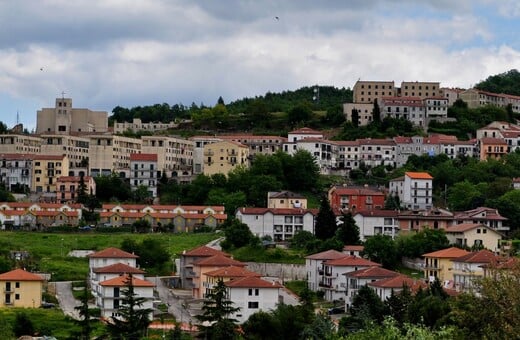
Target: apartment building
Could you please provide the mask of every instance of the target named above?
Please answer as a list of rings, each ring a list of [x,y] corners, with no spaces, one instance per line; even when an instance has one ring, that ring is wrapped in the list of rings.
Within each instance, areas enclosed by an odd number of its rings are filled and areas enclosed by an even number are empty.
[[[389,117],[396,119],[406,119],[416,126],[424,128],[426,124],[426,109],[423,100],[419,97],[383,97],[380,102],[381,118]]]
[[[433,119],[442,120],[447,118],[449,104],[449,100],[445,97],[439,97],[431,96],[433,97],[428,97],[423,100],[425,111],[426,118],[431,120]]]
[[[454,244],[460,247],[482,247],[497,253],[500,251],[500,243],[504,236],[504,235],[494,229],[483,224],[475,223],[465,223],[449,226],[445,231],[446,235],[451,244]]]
[[[139,186],[146,186],[151,197],[157,197],[157,188],[161,173],[158,169],[158,159],[157,154],[141,153],[132,153],[130,156],[130,184],[132,190],[136,190]]]
[[[345,295],[345,310],[348,311],[352,303],[354,298],[357,294],[358,290],[369,283],[388,278],[399,276],[400,274],[396,272],[376,266],[367,267],[354,271],[348,272],[343,274],[345,277],[345,282],[344,282],[346,294]]]
[[[348,256],[341,252],[334,250],[328,250],[318,253],[309,255],[305,257],[305,265],[307,280],[307,287],[312,291],[317,291],[320,289],[320,285],[321,279],[324,273],[323,268],[323,263],[329,260],[338,259]]]
[[[447,210],[438,208],[430,208],[432,209],[422,210],[417,209],[400,211],[398,214],[399,230],[404,233],[417,232],[427,229],[441,229],[446,230],[453,222],[453,213]]]
[[[179,124],[173,121],[168,123],[164,122],[153,122],[143,123],[140,118],[133,118],[132,122],[120,122],[114,121],[114,134],[121,134],[127,131],[139,132],[142,131],[147,131],[151,132],[160,131],[177,128]]]
[[[0,308],[36,308],[40,307],[42,302],[43,282],[44,280],[42,276],[31,273],[22,269],[16,269],[5,273],[0,274],[0,287],[2,287],[2,294],[0,294]]]
[[[32,179],[31,192],[42,193],[45,200],[55,202],[57,198],[56,196],[57,188],[57,179],[62,176],[67,175],[69,171],[69,161],[67,155],[46,155],[40,154],[34,156],[33,163],[33,167],[31,175]]]
[[[165,173],[168,178],[174,178],[181,182],[190,182],[193,171],[194,148],[195,144],[193,141],[177,137],[165,136],[144,136],[141,138],[142,142],[142,153],[157,154],[157,170],[161,171],[161,174]]]
[[[12,192],[30,192],[32,181],[33,158],[36,157],[32,154],[0,154],[0,182],[4,183],[5,187]]]
[[[398,217],[398,212],[394,210],[361,210],[354,213],[353,216],[355,222],[359,229],[360,240],[364,241],[373,236],[382,234],[395,238],[399,233],[400,229]]]
[[[368,103],[373,105],[374,101],[376,100],[380,102],[382,97],[391,97],[397,95],[397,89],[395,88],[394,81],[364,81],[358,80],[355,84],[353,88],[353,103]]]
[[[185,250],[181,253],[179,263],[179,269],[180,283],[182,288],[187,289],[191,289],[195,287],[194,280],[196,274],[193,270],[194,263],[202,259],[209,258],[215,255],[223,255],[227,257],[231,257],[231,255],[227,253],[221,251],[204,245],[187,251]],[[214,273],[211,271],[207,271],[207,273]],[[244,266],[238,266],[242,268]]]
[[[48,133],[61,134],[68,134],[78,132],[104,132],[108,131],[108,114],[104,111],[94,111],[84,108],[72,108],[72,98],[56,98],[55,108],[43,108],[37,111],[37,121],[36,134]]]
[[[438,278],[442,283],[449,282],[447,283],[453,282],[453,276],[452,272],[453,268],[452,260],[470,253],[468,251],[455,247],[448,248],[421,255],[424,257],[424,278],[431,282]]]
[[[354,212],[360,210],[368,210],[383,209],[385,200],[385,193],[377,188],[373,188],[366,186],[361,187],[342,185],[337,185],[331,187],[328,191],[328,197],[332,210],[338,212]]]
[[[337,151],[333,154],[334,158],[334,166],[338,171],[343,169],[347,170],[358,169],[360,160],[360,155],[359,151],[360,147],[359,141],[333,141],[333,148]]]
[[[267,208],[281,208],[285,209],[296,208],[307,209],[307,199],[305,196],[289,191],[283,191],[279,192],[268,192],[267,197]]]
[[[495,230],[503,233],[509,231],[509,227],[505,225],[507,219],[500,214],[497,209],[493,208],[483,207],[477,207],[477,208],[465,211],[455,212],[454,211],[453,224],[474,223],[482,224],[487,226]]]
[[[37,154],[41,153],[41,147],[42,141],[40,137],[34,136],[18,134],[6,134],[4,135],[0,135],[0,153],[11,154],[17,153],[18,154]]]
[[[403,81],[400,88],[397,90],[398,96],[407,97],[418,97],[424,99],[431,97],[443,97],[443,94],[440,88],[440,82],[429,82],[407,81]]]
[[[434,203],[432,202],[433,196],[432,189],[433,177],[427,173],[423,172],[405,172],[405,176],[390,181],[389,194],[398,196],[402,206],[408,209],[430,209]]]
[[[354,111],[357,111],[358,123],[359,126],[365,126],[372,122],[373,118],[373,114],[374,104],[372,103],[363,103],[356,102],[352,103],[343,103],[343,112],[347,121],[352,122],[353,118]]]
[[[118,311],[125,297],[125,292],[130,284],[132,285],[135,296],[143,299],[142,303],[134,308],[139,309],[147,309],[152,310],[153,308],[154,292],[155,284],[149,281],[140,279],[129,274],[125,274],[99,283],[99,294],[96,298],[96,306],[101,309],[101,316],[106,318],[113,317],[117,318],[121,317]],[[148,317],[151,321],[153,318],[153,313],[149,313]]]
[[[226,175],[231,171],[239,167],[244,167],[248,168],[250,163],[249,156],[249,148],[242,144],[231,141],[222,141],[204,145],[204,174],[208,176],[219,173]]]
[[[320,173],[325,174],[330,174],[332,168],[334,164],[333,147],[333,143],[327,140],[311,137],[306,138],[298,140],[291,145],[294,147],[288,147],[288,153],[292,155],[296,153],[299,150],[304,150],[310,153],[314,158],[316,163],[319,167]]]
[[[481,107],[487,105],[491,105],[504,108],[510,105],[513,112],[518,113],[520,112],[520,96],[516,96],[504,94],[499,94],[480,90],[473,88],[459,93],[459,98],[468,104],[468,108],[476,108]]]
[[[90,175],[94,177],[101,175],[109,175],[114,171],[122,177],[128,178],[130,173],[130,155],[134,153],[140,153],[142,148],[142,141],[139,139],[107,134],[97,134],[89,136],[90,140],[89,149],[89,167]]]
[[[77,201],[79,193],[79,189],[81,184],[81,178],[83,177],[83,182],[85,186],[85,193],[88,195],[96,195],[96,184],[93,178],[89,176],[60,176],[57,180],[57,201],[64,203],[69,202],[73,202]]]
[[[218,137],[206,136],[194,136],[189,138],[190,141],[194,143],[193,156],[193,174],[195,175],[200,174],[204,172],[204,165],[205,161],[204,148],[207,144],[215,143],[223,140]]]
[[[41,142],[41,150],[42,154],[51,155],[67,155],[69,162],[69,169],[82,169],[84,175],[87,175],[89,160],[90,139],[85,136],[64,135],[56,134],[40,134]]]
[[[504,156],[508,153],[508,145],[506,141],[502,138],[496,138],[486,137],[478,140],[479,156],[480,160],[494,159],[498,159]]]
[[[366,138],[364,139],[358,139],[360,147],[360,159],[366,166],[371,167],[375,167],[380,165],[391,166],[395,167],[396,151],[396,147],[395,142],[391,139],[378,139]]]
[[[223,135],[219,137],[223,140],[228,140],[240,143],[244,145],[248,146],[250,154],[253,158],[257,155],[272,155],[278,151],[281,150],[284,143],[287,142],[287,138],[278,136],[260,135]]]

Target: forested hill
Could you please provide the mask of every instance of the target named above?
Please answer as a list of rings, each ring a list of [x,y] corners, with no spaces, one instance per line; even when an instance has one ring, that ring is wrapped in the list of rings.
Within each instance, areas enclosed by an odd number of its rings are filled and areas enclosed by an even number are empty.
[[[496,75],[490,76],[485,80],[475,85],[475,88],[485,91],[496,93],[501,93],[513,95],[520,96],[520,72],[515,69]]]
[[[255,107],[262,106],[268,112],[287,112],[291,109],[304,103],[311,105],[313,110],[320,111],[327,111],[334,107],[340,107],[343,103],[352,101],[352,93],[351,89],[337,88],[330,86],[314,86],[312,87],[303,87],[294,91],[284,91],[280,93],[275,93],[269,92],[262,96],[257,96],[253,98],[244,98],[229,103],[225,103],[225,99],[219,98],[219,102],[224,104],[228,113],[232,115],[249,112],[253,106]],[[189,106],[178,104],[171,105],[166,103],[148,106],[139,106],[131,108],[126,108],[118,106],[113,109],[112,115],[109,119],[110,123],[116,120],[120,122],[131,122],[133,118],[141,118],[144,123],[156,121],[169,122],[176,119],[189,118],[193,115],[206,107],[200,107],[193,103]]]

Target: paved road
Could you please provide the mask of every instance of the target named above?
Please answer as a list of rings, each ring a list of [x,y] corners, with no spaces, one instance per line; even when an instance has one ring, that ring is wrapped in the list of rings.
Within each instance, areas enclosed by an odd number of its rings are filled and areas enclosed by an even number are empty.
[[[79,319],[80,318],[78,310],[73,309],[81,304],[78,300],[76,300],[72,294],[72,287],[70,281],[62,281],[60,282],[55,282],[56,292],[56,296],[59,302],[60,307],[65,314],[70,316],[75,319]]]
[[[173,315],[174,315],[177,321],[183,323],[190,323],[194,324],[198,321],[190,315],[189,310],[189,303],[187,302],[191,300],[191,293],[185,297],[182,297],[174,295],[165,283],[165,278],[158,277],[160,278],[146,278],[149,280],[157,284],[156,289],[158,291],[160,300],[168,304],[168,312]]]

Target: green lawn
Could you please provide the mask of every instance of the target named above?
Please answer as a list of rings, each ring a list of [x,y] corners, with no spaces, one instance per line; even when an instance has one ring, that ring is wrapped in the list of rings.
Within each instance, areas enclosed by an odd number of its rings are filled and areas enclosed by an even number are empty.
[[[29,252],[33,260],[24,265],[31,269],[53,274],[52,281],[67,280],[85,280],[88,272],[88,260],[84,258],[77,258],[66,256],[72,250],[101,250],[108,247],[120,247],[123,240],[129,237],[139,243],[146,238],[156,239],[165,247],[172,256],[178,256],[183,250],[187,250],[209,242],[219,237],[219,234],[211,233],[147,234],[115,233],[97,233],[93,232],[83,233],[58,233],[22,232],[0,232],[0,249],[4,251],[17,250],[23,250]]]

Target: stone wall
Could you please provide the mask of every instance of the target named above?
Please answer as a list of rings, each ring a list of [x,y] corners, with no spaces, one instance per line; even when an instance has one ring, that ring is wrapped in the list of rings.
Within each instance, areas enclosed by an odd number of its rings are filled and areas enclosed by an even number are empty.
[[[247,262],[247,269],[261,274],[263,276],[275,277],[279,278],[283,280],[306,280],[306,273],[304,264],[289,264],[269,263],[265,263]]]

